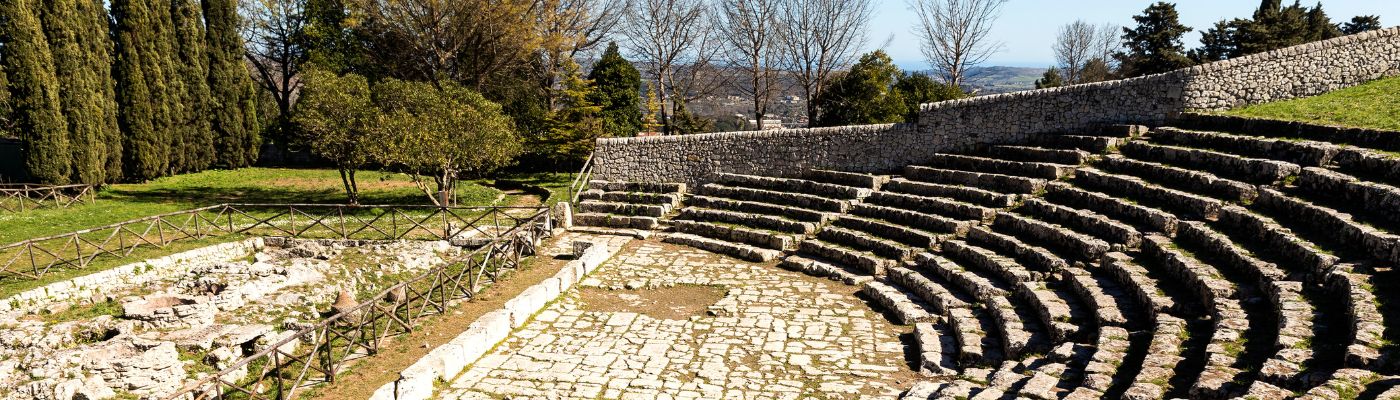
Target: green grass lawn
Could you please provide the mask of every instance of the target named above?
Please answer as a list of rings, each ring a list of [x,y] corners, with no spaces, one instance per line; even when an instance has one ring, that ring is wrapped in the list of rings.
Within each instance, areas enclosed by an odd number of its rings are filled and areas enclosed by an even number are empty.
[[[1297,121],[1317,124],[1334,125],[1400,131],[1400,77],[1392,77],[1369,82],[1365,84],[1312,97],[1248,106],[1228,111],[1224,114],[1231,115]]]
[[[109,185],[101,190],[92,204],[78,205],[64,209],[45,209],[0,213],[0,244],[9,243],[96,227],[152,215],[223,203],[344,203],[346,199],[338,171],[320,169],[246,168],[237,170],[208,171],[161,178],[146,183]],[[407,175],[364,170],[357,174],[362,204],[428,204],[426,196],[416,188]],[[488,181],[466,181],[460,183],[458,190],[460,205],[494,205],[501,191],[487,186]]]

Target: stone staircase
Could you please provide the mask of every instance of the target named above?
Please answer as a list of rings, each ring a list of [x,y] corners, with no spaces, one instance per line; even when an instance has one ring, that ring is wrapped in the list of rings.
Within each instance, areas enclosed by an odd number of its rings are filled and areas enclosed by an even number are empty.
[[[1400,140],[1354,137],[1340,129],[1305,137],[1287,136],[1320,130],[1270,130],[1236,123],[1227,117],[1193,116],[1172,127],[1117,126],[1076,134],[1034,136],[1028,143],[990,146],[959,154],[941,154],[892,176],[813,170],[795,178],[725,174],[700,187],[677,212],[682,190],[599,185],[595,204],[579,210],[630,227],[657,227],[668,216],[671,224],[664,240],[827,277],[862,286],[861,293],[899,324],[914,325],[921,373],[936,378],[915,384],[904,398],[1133,398],[1332,398],[1400,393],[1400,362],[1390,344],[1400,333],[1400,297],[1383,293],[1400,285],[1400,154]]]

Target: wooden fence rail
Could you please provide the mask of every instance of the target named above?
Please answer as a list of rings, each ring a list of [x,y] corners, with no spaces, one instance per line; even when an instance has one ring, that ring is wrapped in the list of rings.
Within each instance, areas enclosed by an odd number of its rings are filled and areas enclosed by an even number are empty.
[[[518,268],[523,257],[533,255],[540,240],[550,235],[548,209],[540,208],[527,216],[510,218],[515,223],[503,231],[495,231],[488,242],[456,260],[394,285],[345,312],[333,315],[236,362],[216,373],[188,384],[165,399],[294,399],[297,392],[319,383],[334,382],[337,374],[352,361],[375,355],[386,338],[412,332],[423,318],[447,312],[450,302],[472,298],[484,284],[495,281],[502,271]],[[495,216],[510,216],[503,212],[494,212]]]
[[[66,208],[74,205],[85,204],[91,204],[95,199],[95,188],[91,185],[56,185],[18,184],[0,184],[0,211],[11,212],[22,212],[42,208]]]
[[[0,281],[38,279],[56,269],[81,269],[102,258],[127,256],[137,249],[148,247],[163,248],[178,241],[237,234],[255,236],[383,240],[418,239],[486,242],[504,232],[529,220],[539,211],[538,207],[351,206],[345,205],[290,204],[223,204],[135,219],[114,224],[0,246]]]

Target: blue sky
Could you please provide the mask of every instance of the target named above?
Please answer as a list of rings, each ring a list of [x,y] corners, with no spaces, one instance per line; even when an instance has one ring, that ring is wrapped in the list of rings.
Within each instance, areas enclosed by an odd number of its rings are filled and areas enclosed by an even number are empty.
[[[1132,25],[1132,18],[1154,1],[1092,0],[1009,0],[996,24],[992,37],[1004,44],[1003,50],[993,56],[985,65],[1044,67],[1054,63],[1050,49],[1059,26],[1079,18],[1096,25],[1110,22],[1125,26]],[[904,0],[875,0],[877,7],[871,26],[869,47],[876,48],[892,38],[885,49],[902,68],[921,70],[929,68],[918,48],[919,44],[911,29],[919,22]],[[1199,46],[1199,30],[1210,27],[1214,22],[1224,18],[1248,17],[1259,4],[1259,0],[1181,0],[1175,2],[1183,24],[1197,29],[1185,36],[1187,48]],[[1322,7],[1335,22],[1347,21],[1354,15],[1380,15],[1383,26],[1400,26],[1400,0],[1325,0]],[[1316,4],[1317,0],[1303,1],[1308,6]]]

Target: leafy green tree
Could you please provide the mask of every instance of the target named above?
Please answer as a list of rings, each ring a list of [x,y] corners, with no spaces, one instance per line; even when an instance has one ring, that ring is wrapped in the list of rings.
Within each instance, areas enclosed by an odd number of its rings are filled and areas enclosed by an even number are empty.
[[[1064,85],[1063,79],[1059,72],[1058,68],[1054,66],[1050,66],[1043,75],[1041,79],[1037,79],[1034,83],[1036,88],[1039,89],[1059,87]]]
[[[715,125],[715,121],[711,119],[701,116],[689,111],[685,102],[680,99],[673,97],[674,105],[670,116],[671,130],[669,134],[673,135],[703,133],[714,131]]]
[[[892,93],[903,99],[906,110],[905,117],[906,122],[916,122],[921,104],[957,99],[967,95],[958,87],[938,81],[926,74],[920,73],[902,73],[893,86]]]
[[[211,93],[212,123],[214,130],[216,154],[215,164],[223,167],[234,168],[248,166],[256,161],[260,143],[256,106],[255,88],[243,60],[244,48],[239,32],[239,23],[234,0],[202,0],[206,29],[206,40],[209,62],[208,80]]]
[[[115,96],[119,111],[118,123],[123,135],[122,147],[124,179],[138,181],[159,177],[167,170],[169,141],[166,122],[160,120],[165,116],[166,106],[163,101],[166,84],[163,63],[156,58],[157,52],[155,44],[159,40],[155,29],[157,23],[149,0],[112,0],[111,11],[114,23],[112,30],[115,54],[113,73],[115,81]]]
[[[639,71],[628,61],[621,56],[616,43],[610,43],[600,59],[593,67],[588,76],[596,90],[588,96],[588,100],[601,107],[603,122],[603,130],[608,137],[626,137],[635,136],[642,126],[640,91],[641,87],[641,79]]]
[[[603,108],[591,99],[598,97],[594,84],[582,78],[577,65],[571,60],[565,60],[561,73],[562,79],[561,84],[562,88],[556,95],[561,108],[553,113],[548,119],[547,127],[541,143],[536,144],[534,151],[540,152],[556,169],[581,164],[593,150],[596,139],[605,134],[606,120]]]
[[[1202,47],[1189,51],[1188,56],[1194,63],[1206,63],[1228,59],[1242,55],[1238,44],[1241,36],[1250,23],[1249,19],[1238,19],[1217,21],[1211,28],[1201,32]]]
[[[866,54],[847,72],[839,76],[825,92],[815,100],[821,103],[818,108],[826,111],[817,120],[813,121],[812,126],[835,126],[899,122],[906,117],[907,107],[901,95],[891,89],[901,72],[883,51],[878,50]]]
[[[88,67],[99,83],[93,96],[100,102],[101,113],[96,122],[101,125],[99,129],[105,136],[102,140],[105,148],[104,182],[115,182],[122,177],[123,134],[119,127],[118,119],[119,113],[115,96],[115,81],[112,75],[113,65],[111,27],[104,0],[77,0],[77,14],[83,29],[83,37],[80,41],[84,44]]]
[[[30,178],[40,183],[61,184],[69,182],[72,170],[69,132],[61,111],[58,82],[54,72],[53,58],[39,20],[34,13],[41,9],[33,0],[7,0],[0,4],[0,45],[0,59],[7,74],[12,112],[16,128],[25,147],[25,164]]]
[[[209,72],[207,66],[208,58],[205,53],[204,38],[205,34],[202,27],[200,9],[194,0],[173,0],[172,19],[177,50],[175,71],[180,83],[177,98],[181,104],[175,124],[176,129],[172,134],[183,138],[181,148],[172,148],[172,152],[180,152],[182,157],[171,156],[172,160],[181,159],[180,165],[184,171],[196,171],[206,169],[213,163],[215,152],[214,138],[210,118],[211,111],[209,103],[210,93],[207,78]]]
[[[1120,69],[1126,76],[1139,76],[1160,73],[1190,66],[1193,62],[1186,56],[1181,37],[1192,29],[1179,23],[1179,16],[1174,3],[1157,2],[1145,9],[1142,14],[1133,17],[1138,26],[1124,29],[1123,41],[1127,51],[1114,54],[1120,62]]]
[[[298,108],[294,121],[301,127],[312,153],[332,161],[339,171],[350,204],[359,204],[356,173],[369,163],[374,130],[378,122],[378,112],[373,103],[369,84],[365,78],[352,73],[341,76],[322,70],[311,70],[304,73]]]
[[[1374,15],[1354,16],[1350,21],[1345,23],[1340,26],[1340,30],[1347,35],[1351,35],[1373,30],[1380,30],[1382,26],[1379,16]]]
[[[53,72],[57,78],[59,100],[62,114],[66,120],[70,152],[72,182],[91,184],[98,184],[106,182],[107,142],[111,135],[107,130],[108,99],[104,97],[103,85],[110,77],[98,63],[94,62],[89,41],[107,42],[106,35],[93,36],[91,30],[87,29],[84,16],[79,8],[86,0],[55,0],[44,3],[42,18],[46,37],[53,60]]]
[[[500,105],[487,100],[476,92],[449,80],[440,81],[438,87],[426,82],[411,82],[388,78],[375,85],[375,101],[384,115],[384,121],[377,124],[374,155],[379,162],[408,172],[417,186],[436,204],[444,206],[455,204],[454,194],[458,180],[464,177],[480,177],[507,165],[522,151],[512,120],[502,113]]]

